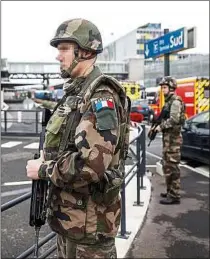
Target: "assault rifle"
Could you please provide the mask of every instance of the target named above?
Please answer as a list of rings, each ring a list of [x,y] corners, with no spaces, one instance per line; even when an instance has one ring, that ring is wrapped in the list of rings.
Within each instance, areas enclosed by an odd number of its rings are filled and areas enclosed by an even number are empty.
[[[157,134],[157,130],[156,129],[158,125],[160,125],[162,120],[168,118],[169,114],[169,112],[166,108],[165,106],[164,106],[161,111],[161,112],[158,117],[157,119],[153,119],[153,121],[152,125],[148,134],[148,137],[150,140],[148,144],[148,148],[150,146],[151,142],[155,139]]]
[[[33,180],[32,183],[32,191],[30,207],[30,212],[29,225],[33,227],[35,227],[35,242],[34,255],[37,259],[38,257],[38,249],[39,233],[41,226],[45,224],[46,218],[46,209],[48,185],[48,181],[39,179],[40,180]],[[40,134],[39,149],[39,153],[34,155],[34,159],[38,159],[43,153],[43,147],[45,136],[45,129],[51,115],[51,111],[50,110],[45,108],[42,112],[42,130]]]

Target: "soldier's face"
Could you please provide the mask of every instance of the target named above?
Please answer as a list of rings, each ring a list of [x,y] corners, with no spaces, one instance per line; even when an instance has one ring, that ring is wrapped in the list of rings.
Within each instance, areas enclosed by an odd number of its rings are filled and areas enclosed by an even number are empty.
[[[169,93],[169,89],[168,85],[162,85],[161,88],[164,95],[167,96]]]
[[[57,48],[58,50],[58,56],[56,58],[60,63],[60,68],[61,70],[69,68],[73,61],[75,56],[74,55],[74,49],[75,45],[72,43],[60,43]]]

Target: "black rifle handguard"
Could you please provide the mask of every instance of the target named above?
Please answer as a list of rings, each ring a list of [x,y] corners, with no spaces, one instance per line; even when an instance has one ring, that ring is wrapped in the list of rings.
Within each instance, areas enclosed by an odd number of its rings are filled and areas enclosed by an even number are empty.
[[[30,226],[35,227],[36,236],[36,240],[34,252],[35,257],[38,258],[38,247],[39,231],[42,225],[44,225],[46,220],[47,200],[48,185],[48,181],[39,179],[40,180],[33,180],[32,183],[32,191],[30,207],[29,224]],[[34,159],[38,159],[40,156],[41,151],[43,150],[43,146],[45,137],[45,130],[48,122],[51,116],[51,111],[48,109],[44,108],[42,112],[42,130],[40,134],[39,149],[39,154],[34,154]]]
[[[150,127],[154,129],[152,131],[151,129],[148,135],[148,137],[150,140],[148,144],[149,147],[151,143],[155,138],[158,132],[157,133],[156,127],[161,124],[162,120],[165,119],[169,118],[169,112],[166,108],[165,105],[162,109],[160,114],[156,120],[154,120],[152,126]]]
[[[45,224],[46,216],[46,204],[48,185],[48,181],[44,180],[33,180],[32,183],[32,192],[30,208],[30,217],[29,222],[30,226],[33,226],[40,227]],[[51,116],[51,112],[50,110],[45,108],[42,113],[42,130],[40,134],[39,150],[39,154],[35,154],[34,159],[38,159],[40,156],[40,151],[43,150],[44,139],[45,135],[45,129],[48,122]]]

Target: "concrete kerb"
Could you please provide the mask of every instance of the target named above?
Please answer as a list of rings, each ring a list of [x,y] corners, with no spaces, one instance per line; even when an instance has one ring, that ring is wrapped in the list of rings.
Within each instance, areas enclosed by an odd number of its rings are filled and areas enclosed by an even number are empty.
[[[144,175],[143,182],[144,180],[144,185],[146,188],[145,190],[141,190],[140,195],[140,200],[143,204],[143,206],[134,206],[134,202],[136,201],[137,193],[137,188],[136,177],[133,178],[126,188],[126,231],[131,232],[127,239],[125,239],[117,237],[116,240],[116,245],[118,258],[124,258],[129,250],[136,235],[141,228],[143,224],[148,208],[150,202],[151,194],[151,183],[148,177]],[[126,166],[127,171],[132,166]],[[119,230],[120,232],[120,227]]]

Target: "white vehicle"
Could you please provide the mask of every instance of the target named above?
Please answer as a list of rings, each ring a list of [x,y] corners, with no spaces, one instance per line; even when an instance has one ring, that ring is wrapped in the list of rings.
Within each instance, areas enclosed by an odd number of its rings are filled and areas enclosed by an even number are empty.
[[[149,87],[145,89],[146,95],[146,99],[149,100],[150,104],[151,103],[158,98],[160,90],[160,86],[156,86],[158,87]]]

